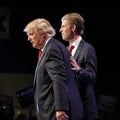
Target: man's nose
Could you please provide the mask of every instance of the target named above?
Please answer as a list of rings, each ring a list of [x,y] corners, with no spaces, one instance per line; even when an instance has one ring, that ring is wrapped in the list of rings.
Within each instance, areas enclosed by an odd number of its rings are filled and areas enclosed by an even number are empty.
[[[31,41],[31,39],[28,35],[28,41]]]

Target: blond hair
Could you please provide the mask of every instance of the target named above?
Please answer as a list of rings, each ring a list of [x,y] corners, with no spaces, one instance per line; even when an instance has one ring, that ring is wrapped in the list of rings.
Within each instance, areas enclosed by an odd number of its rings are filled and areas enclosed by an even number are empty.
[[[35,31],[41,33],[39,34],[43,33],[46,33],[48,37],[52,37],[55,36],[56,32],[54,28],[51,26],[50,21],[49,23],[46,19],[42,18],[37,18],[39,19],[36,19],[28,23],[25,28],[24,31],[25,32],[29,31],[30,29],[34,29]]]
[[[76,26],[76,33],[82,35],[84,32],[84,18],[78,13],[69,13],[65,15],[61,18],[61,21],[66,20],[68,20],[72,26],[74,23]]]

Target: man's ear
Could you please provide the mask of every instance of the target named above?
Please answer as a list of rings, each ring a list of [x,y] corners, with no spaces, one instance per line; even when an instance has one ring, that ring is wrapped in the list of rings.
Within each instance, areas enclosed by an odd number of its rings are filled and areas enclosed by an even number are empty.
[[[76,27],[75,23],[72,27],[72,31],[75,32],[76,28]]]

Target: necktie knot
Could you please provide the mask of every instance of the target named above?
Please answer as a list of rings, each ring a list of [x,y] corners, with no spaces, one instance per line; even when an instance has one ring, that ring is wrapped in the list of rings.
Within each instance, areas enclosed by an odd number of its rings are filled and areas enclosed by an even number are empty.
[[[75,47],[72,45],[71,44],[68,48],[68,50],[71,54],[73,48]]]

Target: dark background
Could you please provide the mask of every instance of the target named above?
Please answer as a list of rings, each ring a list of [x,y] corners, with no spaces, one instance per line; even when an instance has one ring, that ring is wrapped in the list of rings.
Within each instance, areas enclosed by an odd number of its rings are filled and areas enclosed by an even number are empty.
[[[22,1],[24,2],[16,1],[18,2],[12,1],[7,0],[9,1],[4,0],[6,1],[1,1],[0,7],[4,13],[4,7],[5,9],[6,7],[9,12],[9,34],[8,38],[1,38],[0,36],[0,73],[34,73],[35,68],[37,60],[37,50],[33,48],[31,44],[27,41],[27,37],[23,30],[26,24],[32,20],[41,17],[39,18],[43,17],[50,21],[53,26],[56,30],[57,34],[58,35],[54,36],[66,45],[68,44],[64,42],[63,42],[61,38],[61,33],[60,35],[59,30],[61,23],[60,19],[63,15],[69,12],[77,12],[81,14],[84,18],[85,20],[85,33],[83,37],[86,41],[90,42],[95,48],[97,56],[98,62],[98,82],[96,86],[96,93],[105,94],[113,96],[120,98],[120,94],[119,93],[120,89],[119,85],[120,75],[119,77],[120,72],[119,70],[120,66],[119,61],[120,57],[119,48],[120,50],[119,41],[119,36],[120,32],[119,29],[120,15],[119,13],[120,9],[119,7],[115,7],[111,5],[110,7],[105,5],[102,8],[101,4],[99,7],[97,6],[90,7],[89,4],[85,7],[80,4],[80,2],[75,2],[68,1],[64,2],[60,1],[53,2],[50,4],[46,2],[48,1],[42,1],[45,3],[41,3],[41,1]],[[0,19],[0,31],[4,31],[3,20],[4,20],[1,16]]]

